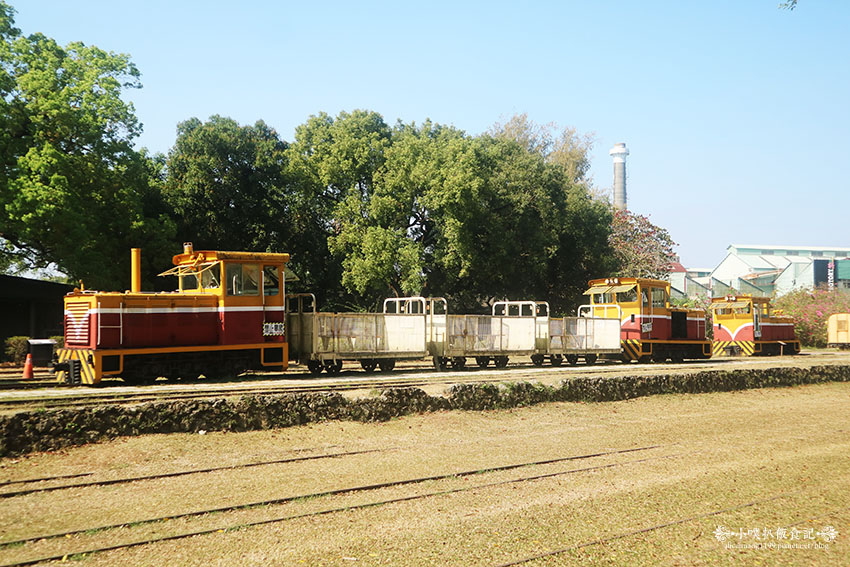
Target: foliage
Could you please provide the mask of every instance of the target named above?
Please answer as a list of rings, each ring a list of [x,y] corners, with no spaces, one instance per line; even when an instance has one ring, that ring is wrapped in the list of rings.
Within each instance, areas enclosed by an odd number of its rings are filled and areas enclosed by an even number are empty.
[[[678,262],[678,256],[672,251],[675,244],[666,230],[650,222],[648,217],[625,211],[614,211],[612,230],[609,241],[616,254],[619,264],[619,270],[616,275],[623,277],[640,277],[666,279],[669,274],[671,263]]]
[[[23,364],[29,351],[29,345],[28,343],[29,337],[25,336],[13,336],[6,339],[4,343],[4,352],[6,360],[18,364]]]
[[[283,190],[286,185],[285,172],[285,142],[281,141],[276,132],[261,121],[252,126],[241,126],[231,119],[215,115],[204,123],[195,118],[179,123],[176,143],[167,158],[168,177],[165,184],[165,194],[178,220],[178,237],[185,241],[193,241],[197,249],[254,250],[280,247],[287,239]]]
[[[829,291],[822,289],[802,289],[794,290],[776,299],[774,303],[776,309],[781,309],[784,314],[791,316],[795,319],[795,329],[798,338],[804,346],[822,348],[827,345],[827,321],[830,315],[837,313],[850,313],[850,293],[840,290]]]
[[[0,157],[3,173],[0,180],[0,236],[5,242],[0,254],[39,269],[52,263],[73,278],[85,278],[90,287],[109,287],[126,278],[128,263],[116,263],[114,258],[125,255],[128,248],[143,243],[150,249],[162,248],[172,239],[170,221],[163,214],[153,176],[156,167],[146,155],[133,150],[132,141],[142,131],[131,104],[120,99],[123,89],[140,87],[138,70],[127,55],[111,53],[76,41],[63,48],[53,40],[38,33],[25,37],[14,27],[13,9],[0,1],[0,53],[3,62],[0,77],[1,118]]]
[[[290,163],[304,194],[311,197],[327,228],[331,266],[339,266],[342,283],[358,305],[376,304],[384,296],[420,294],[447,296],[454,309],[475,309],[495,298],[555,298],[556,309],[576,304],[587,279],[608,271],[614,264],[607,243],[611,216],[604,205],[591,199],[583,183],[572,182],[570,176],[583,176],[585,161],[567,166],[553,158],[553,144],[541,142],[526,119],[513,121],[510,128],[473,138],[456,129],[428,121],[387,127],[380,115],[367,111],[356,111],[333,118],[321,113],[296,130],[296,140],[290,148]]]

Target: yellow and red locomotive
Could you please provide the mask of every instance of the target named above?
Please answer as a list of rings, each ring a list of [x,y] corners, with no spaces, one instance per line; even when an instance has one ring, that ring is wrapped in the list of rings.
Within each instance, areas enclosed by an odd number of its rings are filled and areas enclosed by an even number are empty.
[[[635,360],[642,362],[671,360],[677,362],[687,359],[702,359],[711,357],[711,343],[706,337],[706,322],[704,309],[672,308],[669,302],[670,282],[645,278],[609,278],[591,280],[585,295],[590,296],[591,303],[580,308],[580,316],[586,313],[594,317],[618,317],[621,322],[621,332],[622,360],[627,361]]]
[[[775,313],[772,309],[769,298],[746,295],[713,298],[710,307],[713,318],[713,354],[718,355],[722,354],[765,355],[796,354],[800,353],[800,342],[796,338],[793,318]]]
[[[179,278],[179,290],[174,292],[150,293],[140,291],[140,252],[133,249],[131,292],[103,292],[76,290],[64,297],[65,345],[58,352],[55,366],[59,381],[74,384],[97,384],[105,376],[119,376],[130,384],[150,382],[160,376],[170,378],[221,377],[235,375],[246,370],[263,368],[285,370],[288,364],[288,352],[285,338],[284,273],[289,254],[215,251],[194,251],[191,243],[186,243],[182,254],[173,257],[174,267],[160,275],[173,275]]]

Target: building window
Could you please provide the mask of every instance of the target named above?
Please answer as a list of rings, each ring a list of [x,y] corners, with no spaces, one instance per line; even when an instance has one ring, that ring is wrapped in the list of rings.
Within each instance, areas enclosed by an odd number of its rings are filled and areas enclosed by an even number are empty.
[[[762,250],[761,253],[761,255],[774,255],[774,251],[772,250]]]

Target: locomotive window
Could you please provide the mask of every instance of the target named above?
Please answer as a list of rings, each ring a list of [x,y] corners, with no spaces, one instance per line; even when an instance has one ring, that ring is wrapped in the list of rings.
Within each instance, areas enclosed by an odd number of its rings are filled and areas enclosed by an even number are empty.
[[[226,265],[226,269],[227,295],[241,295],[242,283],[242,265],[230,263]]]
[[[253,264],[245,264],[243,267],[243,295],[259,295],[260,275],[260,269],[259,265]]]
[[[279,279],[277,266],[263,266],[263,285],[264,295],[269,296],[275,296],[279,294]]]
[[[216,289],[220,287],[220,282],[218,281],[219,275],[219,263],[205,270],[201,273],[201,287],[207,289]]]
[[[666,289],[662,288],[652,288],[652,307],[666,307],[667,298],[667,294]]]
[[[619,303],[629,303],[637,301],[637,289],[635,288],[630,289],[630,290],[623,292],[617,294],[617,299]]]
[[[259,265],[255,264],[248,264],[228,263],[226,266],[227,288],[227,294],[233,296],[240,296],[247,295],[251,296],[259,294]]]
[[[602,293],[598,294],[593,294],[593,304],[607,304],[616,303],[615,299],[615,295],[610,293]]]
[[[189,274],[181,276],[181,281],[180,288],[184,290],[193,290],[198,288],[198,283],[197,278],[195,274]]]

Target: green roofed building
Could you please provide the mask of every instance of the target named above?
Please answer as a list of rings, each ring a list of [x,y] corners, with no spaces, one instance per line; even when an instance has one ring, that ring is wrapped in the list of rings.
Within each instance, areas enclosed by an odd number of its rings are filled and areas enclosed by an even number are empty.
[[[826,286],[835,289],[850,289],[850,247],[817,247],[750,245],[731,244],[727,249],[727,256],[711,272],[706,281],[714,296],[725,295],[717,292],[721,289],[733,289],[740,293],[769,296],[782,295],[794,289]]]

